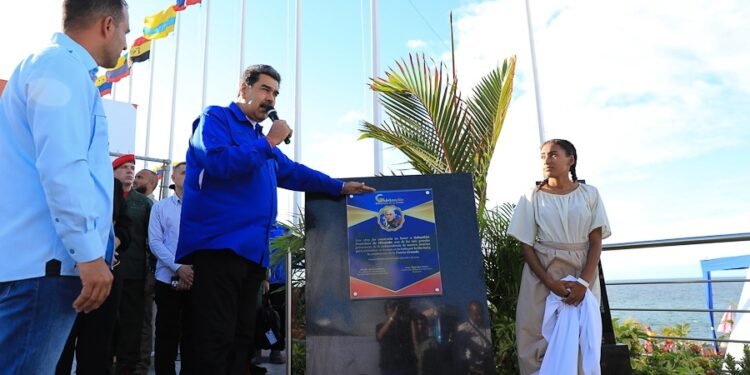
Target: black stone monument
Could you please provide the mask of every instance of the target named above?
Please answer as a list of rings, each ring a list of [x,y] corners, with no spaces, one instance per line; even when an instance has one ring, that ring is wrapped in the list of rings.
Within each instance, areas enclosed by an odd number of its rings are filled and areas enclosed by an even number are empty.
[[[395,373],[435,375],[465,373],[469,365],[486,374],[494,374],[489,316],[486,301],[486,291],[475,204],[471,178],[468,174],[450,174],[350,179],[363,182],[381,191],[399,191],[415,189],[432,189],[435,230],[442,288],[440,295],[372,298],[351,298],[347,209],[346,197],[333,198],[323,195],[307,194],[305,207],[306,237],[306,333],[307,355],[306,373],[311,375],[348,374],[380,374]]]

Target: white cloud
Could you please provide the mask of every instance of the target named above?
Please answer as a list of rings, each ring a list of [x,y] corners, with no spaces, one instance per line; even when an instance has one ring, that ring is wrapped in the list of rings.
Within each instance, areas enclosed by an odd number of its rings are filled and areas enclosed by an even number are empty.
[[[580,155],[578,173],[602,191],[613,228],[612,242],[742,232],[741,218],[750,207],[750,201],[736,190],[750,181],[745,171],[750,159],[744,151],[750,139],[749,116],[745,109],[750,103],[750,50],[742,35],[750,35],[750,9],[739,0],[716,3],[706,0],[690,2],[614,1],[589,0],[574,2],[533,2],[532,12],[541,98],[546,138],[568,138],[577,146]],[[489,177],[489,198],[494,202],[512,201],[541,176],[538,160],[538,134],[526,15],[522,1],[500,0],[469,5],[457,12],[456,54],[459,83],[465,94],[486,73],[512,54],[519,56],[512,101]],[[622,276],[635,266],[635,261],[616,262],[607,268]],[[658,257],[661,267],[670,260]],[[688,262],[698,262],[692,254]]]
[[[406,44],[408,48],[413,49],[418,49],[426,47],[426,43],[422,40],[408,40]]]

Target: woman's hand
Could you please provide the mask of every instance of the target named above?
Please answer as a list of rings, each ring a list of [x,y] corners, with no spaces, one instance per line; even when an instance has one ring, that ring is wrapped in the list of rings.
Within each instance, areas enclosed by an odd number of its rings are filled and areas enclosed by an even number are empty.
[[[576,281],[567,281],[562,283],[564,283],[566,288],[570,289],[570,294],[562,301],[568,304],[577,306],[581,303],[585,296],[587,289],[585,286]]]
[[[570,291],[566,285],[566,282],[559,280],[550,280],[545,282],[545,286],[552,292],[563,298],[567,298]]]

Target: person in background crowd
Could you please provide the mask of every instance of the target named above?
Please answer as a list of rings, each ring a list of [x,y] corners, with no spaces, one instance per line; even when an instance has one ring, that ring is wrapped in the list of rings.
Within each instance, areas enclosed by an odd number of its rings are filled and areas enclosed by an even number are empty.
[[[136,174],[134,183],[133,188],[140,193],[149,197],[152,201],[156,201],[154,194],[154,192],[158,185],[158,177],[155,172],[149,169],[143,169]]]
[[[183,186],[185,175],[186,163],[182,162],[175,166],[171,177],[175,194],[156,203],[152,209],[149,225],[149,242],[151,251],[157,258],[155,294],[157,307],[156,321],[155,366],[156,375],[175,375],[175,363],[178,346],[180,350],[181,366],[180,374],[185,375],[194,374],[193,363],[194,358],[191,325],[190,289],[193,282],[193,270],[191,265],[179,265],[174,262],[179,232],[180,215],[182,206]]]
[[[146,279],[150,271],[148,261],[149,253],[147,239],[149,217],[153,202],[145,196],[132,189],[134,180],[135,159],[133,154],[127,154],[115,159],[112,164],[115,177],[122,182],[128,216],[132,223],[131,230],[131,240],[129,245],[120,256],[119,275],[123,280],[121,302],[119,308],[119,316],[115,336],[115,353],[117,361],[117,374],[130,374],[136,372],[136,367],[141,358],[140,353],[141,332],[144,325],[144,298]]]

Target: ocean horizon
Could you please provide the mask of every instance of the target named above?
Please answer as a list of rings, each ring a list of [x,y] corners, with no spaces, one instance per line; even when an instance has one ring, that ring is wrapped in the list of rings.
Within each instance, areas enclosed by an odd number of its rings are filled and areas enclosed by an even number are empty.
[[[706,294],[706,284],[700,283],[686,284],[628,285],[607,285],[607,291],[610,308],[704,309],[708,309]],[[687,323],[690,327],[688,337],[697,338],[712,338],[709,316],[708,312],[672,312],[650,311],[610,311],[613,319],[618,318],[621,322],[627,319],[634,319],[650,328],[659,334],[665,326],[672,326],[682,323]],[[726,309],[730,306],[735,310],[745,282],[722,282],[713,284],[713,295],[714,309]],[[714,312],[714,328],[719,326],[723,312]],[[607,280],[611,283],[618,282],[625,282],[660,281],[655,279],[647,280]],[[741,314],[734,313],[735,322]],[[677,280],[693,280],[697,278],[674,279]],[[727,278],[715,278],[715,280],[722,280]]]

